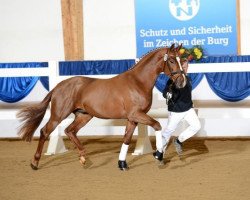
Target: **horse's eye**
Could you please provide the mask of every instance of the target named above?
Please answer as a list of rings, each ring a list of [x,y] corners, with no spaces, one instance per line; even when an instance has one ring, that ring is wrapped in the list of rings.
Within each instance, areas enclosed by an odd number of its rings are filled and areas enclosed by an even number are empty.
[[[169,62],[173,64],[174,63],[174,59],[169,59]]]

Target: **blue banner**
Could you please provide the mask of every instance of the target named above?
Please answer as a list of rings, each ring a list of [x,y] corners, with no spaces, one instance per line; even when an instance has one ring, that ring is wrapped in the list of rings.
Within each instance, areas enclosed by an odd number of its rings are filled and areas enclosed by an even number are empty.
[[[174,43],[181,43],[188,48],[198,45],[202,46],[206,55],[237,55],[237,27],[236,4],[236,0],[219,0],[215,1],[209,0],[136,0],[135,3],[136,31],[137,57],[139,58],[150,50],[164,46],[169,46]]]

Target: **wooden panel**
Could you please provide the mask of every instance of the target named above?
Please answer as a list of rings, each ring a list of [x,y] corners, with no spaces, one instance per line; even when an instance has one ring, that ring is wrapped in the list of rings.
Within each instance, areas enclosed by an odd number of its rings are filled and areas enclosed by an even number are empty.
[[[81,0],[61,0],[62,18],[63,30],[64,44],[64,48],[65,60],[82,60],[84,59],[83,38],[83,1]]]
[[[241,55],[241,34],[240,19],[240,0],[236,0],[236,4],[237,8],[235,9],[237,9],[236,13],[237,19],[237,54],[240,55]]]

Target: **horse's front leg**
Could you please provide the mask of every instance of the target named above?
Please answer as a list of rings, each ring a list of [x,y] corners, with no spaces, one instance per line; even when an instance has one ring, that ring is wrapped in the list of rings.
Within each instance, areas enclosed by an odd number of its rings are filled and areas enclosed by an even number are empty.
[[[142,112],[135,112],[137,113],[133,113],[132,117],[131,115],[131,120],[132,120],[136,122],[151,126],[152,127],[155,129],[156,133],[156,141],[157,149],[161,150],[163,149],[163,145],[161,139],[161,132],[159,132],[162,128],[159,122],[155,120],[146,114]],[[157,150],[153,155],[155,158],[161,162],[162,162],[163,158],[163,152]]]
[[[126,162],[127,150],[128,152],[129,145],[131,141],[134,131],[137,125],[137,123],[128,120],[127,123],[124,138],[123,142],[119,156],[118,165],[119,169],[124,171],[127,170],[128,170],[128,166]]]
[[[154,119],[146,114],[142,112],[137,112],[133,113],[130,117],[129,115],[129,120],[131,120],[135,122],[143,124],[148,125],[155,129],[155,131],[161,131],[162,128],[159,122]]]

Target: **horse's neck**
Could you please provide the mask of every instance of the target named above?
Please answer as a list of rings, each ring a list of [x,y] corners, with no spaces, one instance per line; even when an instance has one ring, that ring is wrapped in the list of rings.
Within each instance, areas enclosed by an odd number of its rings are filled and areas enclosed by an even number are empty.
[[[135,71],[135,75],[137,79],[138,80],[144,84],[149,90],[152,90],[155,84],[157,78],[160,73],[160,66],[157,66],[157,61],[155,58],[147,57],[149,58],[145,58],[145,60],[141,60],[133,70]]]

